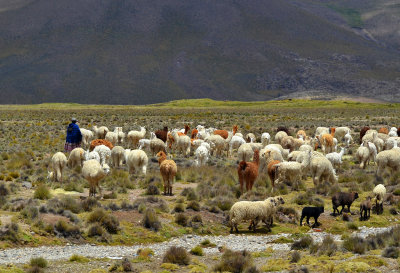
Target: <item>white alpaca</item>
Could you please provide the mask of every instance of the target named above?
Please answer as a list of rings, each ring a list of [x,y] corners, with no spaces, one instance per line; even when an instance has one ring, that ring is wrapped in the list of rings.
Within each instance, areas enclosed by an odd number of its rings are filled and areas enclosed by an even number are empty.
[[[353,138],[352,138],[351,134],[347,133],[349,134],[347,134],[344,136],[345,144],[346,148],[349,148],[350,144],[353,142]]]
[[[398,137],[397,130],[399,130],[395,127],[391,127],[391,128],[388,134],[389,137]]]
[[[205,139],[205,142],[209,144],[210,146],[210,154],[215,154],[215,156],[220,157],[225,147],[225,140],[219,135],[211,135]]]
[[[96,152],[95,151],[89,152],[89,148],[87,151],[86,149],[85,156],[85,161],[92,160],[92,159],[97,160],[100,164],[101,158],[100,160],[100,155]]]
[[[112,132],[107,132],[105,138],[106,140],[110,141],[113,145],[114,147],[118,142],[118,133]]]
[[[108,165],[106,164],[101,165],[98,161],[93,159],[94,160],[89,160],[84,162],[82,169],[82,174],[85,179],[89,182],[89,196],[95,196],[96,192],[96,187],[100,188],[99,189],[99,193],[101,194],[101,189],[99,183],[101,179],[102,179],[109,173],[110,169]]]
[[[139,141],[145,137],[146,131],[145,127],[140,127],[140,131],[134,131],[136,130],[129,131],[126,138],[129,143],[130,146],[134,148],[137,148]]]
[[[70,154],[68,158],[67,165],[70,169],[74,168],[78,165],[82,167],[85,159],[85,151],[81,148],[74,148],[70,153]]]
[[[200,147],[202,143],[205,143],[204,140],[200,139],[193,139],[195,140],[191,140],[191,147],[192,149],[190,150],[195,150],[199,147]]]
[[[374,143],[370,142],[366,143],[368,144],[367,148],[369,149],[369,160],[374,160],[372,161],[376,162],[377,150],[377,148]]]
[[[382,184],[378,184],[373,190],[374,197],[376,208],[377,214],[379,214],[383,213],[383,206],[384,198],[386,194],[386,189],[384,185]]]
[[[342,140],[346,134],[350,134],[350,128],[348,127],[336,127],[335,133],[334,135],[338,140]]]
[[[232,137],[229,143],[229,156],[232,156],[234,150],[238,149],[242,144],[246,143],[246,141],[242,138],[244,137],[237,136],[237,134],[233,136]]]
[[[326,154],[326,157],[332,164],[336,169],[340,169],[342,162],[342,158],[345,152],[345,148],[341,148],[341,149],[340,153],[335,152]]]
[[[313,178],[313,182],[315,186],[321,183],[322,181],[331,182],[332,184],[337,182],[338,178],[333,167],[331,162],[325,157],[316,157],[312,156],[310,164],[310,169],[311,175]]]
[[[357,150],[355,155],[356,159],[360,162],[360,168],[365,169],[366,165],[369,161],[370,157],[370,151],[368,147],[367,141],[365,141]]]
[[[98,153],[100,157],[100,161],[101,165],[108,163],[108,161],[111,156],[111,151],[107,146],[103,145],[99,145],[95,147],[93,151],[97,152]]]
[[[400,142],[400,137],[389,137],[387,141],[386,142],[385,148],[388,150],[393,149],[391,148],[395,147],[395,145],[399,146]]]
[[[288,149],[284,149],[280,144],[269,144],[262,149],[264,150],[275,150],[281,153],[282,157],[285,159],[287,159],[289,152],[289,150]]]
[[[286,132],[282,131],[280,131],[276,133],[275,137],[275,141],[279,144],[281,144],[281,141],[283,138],[288,136]]]
[[[279,163],[275,165],[276,167],[277,177],[274,184],[277,185],[281,182],[284,182],[285,180],[289,181],[293,184],[297,185],[301,182],[301,178],[304,172],[309,165],[310,163],[312,151],[308,152],[303,152],[307,154],[304,158],[303,162],[299,163],[300,162],[287,162],[287,161]]]
[[[254,152],[250,144],[249,143],[245,143],[241,145],[238,150],[238,160],[240,161],[244,161],[249,162],[251,159],[254,153]]]
[[[264,222],[267,226],[270,226],[272,222],[271,219],[275,213],[277,205],[284,204],[283,198],[279,196],[275,197],[270,197],[263,201],[240,201],[235,203],[231,208],[229,213],[230,217],[231,231],[232,233],[234,227],[237,233],[238,231],[237,225],[242,221],[251,220],[251,223],[249,228],[255,230],[258,223],[260,221]]]
[[[270,141],[271,137],[269,133],[268,132],[264,132],[263,134],[262,132],[261,138],[261,142],[263,145],[264,146],[268,145]]]
[[[248,143],[252,143],[256,142],[256,137],[253,133],[249,133],[245,136],[247,137],[245,138]]]
[[[320,137],[325,134],[330,134],[330,128],[326,127],[317,127],[316,129],[315,136],[320,136]]]
[[[205,145],[200,145],[195,151],[195,159],[196,157],[195,164],[197,166],[201,166],[206,165],[207,162],[209,157],[209,151]]]
[[[190,137],[186,135],[183,135],[179,136],[177,131],[173,130],[175,131],[172,131],[172,135],[175,141],[177,149],[181,152],[180,153],[186,157],[188,157],[190,153],[190,149],[191,145]]]
[[[135,173],[136,170],[141,170],[144,175],[146,175],[147,168],[148,162],[148,158],[145,152],[137,149],[138,150],[134,150],[130,151],[128,149],[125,153],[126,166],[127,164],[128,168],[128,172],[131,174]]]
[[[266,149],[267,150],[263,149],[260,151],[259,168],[259,173],[265,173],[267,169],[268,164],[273,160],[277,160],[281,162],[284,160],[280,152],[279,151]]]
[[[160,139],[156,137],[150,140],[150,150],[153,156],[157,154],[158,152],[162,151],[166,152],[166,144]]]
[[[291,136],[285,136],[287,137],[283,137],[280,141],[280,145],[281,144],[283,148],[288,149],[290,150],[288,151],[293,151],[298,149],[301,145],[305,144],[304,140],[295,138]]]
[[[80,128],[80,129],[82,136],[82,142],[83,146],[85,146],[89,145],[91,140],[93,139],[94,135],[92,131],[82,128]]]
[[[308,151],[306,152],[310,151],[313,151],[313,146],[312,146],[308,144],[304,144],[299,147],[299,151]]]
[[[107,133],[108,131],[109,133],[109,129],[107,127],[103,126],[97,127],[98,126],[93,126],[93,129],[97,139],[105,139],[105,137]]]
[[[386,167],[390,167],[393,171],[392,173],[396,172],[399,170],[400,164],[400,148],[397,147],[397,141],[393,144],[395,145],[392,149],[379,152],[376,158],[376,162],[378,166],[377,171],[377,175],[382,175]]]
[[[137,149],[144,150],[150,150],[150,143],[152,139],[156,138],[156,136],[154,132],[151,132],[150,135],[150,139],[146,139],[144,138],[139,140],[139,148]]]
[[[121,167],[122,164],[124,160],[125,152],[124,148],[121,146],[114,146],[112,150],[111,151],[111,156],[112,162],[114,167],[117,168]]]
[[[51,163],[52,171],[48,173],[48,178],[54,181],[61,182],[62,182],[62,173],[67,163],[67,159],[64,153],[60,152],[58,152],[54,154],[51,159]]]

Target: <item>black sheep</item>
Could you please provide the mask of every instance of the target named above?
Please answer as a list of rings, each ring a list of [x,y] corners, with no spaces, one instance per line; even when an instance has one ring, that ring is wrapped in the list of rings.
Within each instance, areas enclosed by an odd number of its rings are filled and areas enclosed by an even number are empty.
[[[340,192],[335,194],[332,197],[333,214],[334,216],[336,215],[336,211],[340,214],[342,214],[344,207],[347,206],[348,208],[348,212],[351,213],[350,208],[354,200],[358,198],[358,194],[357,192],[353,192],[349,193]],[[338,207],[339,207],[342,206],[342,209],[339,213]]]
[[[324,207],[304,207],[302,211],[302,214],[300,220],[300,226],[302,226],[302,222],[304,218],[305,217],[306,217],[306,221],[308,225],[310,225],[309,220],[312,216],[315,220],[315,222],[312,227],[315,227],[321,224],[318,223],[318,218],[324,211]]]

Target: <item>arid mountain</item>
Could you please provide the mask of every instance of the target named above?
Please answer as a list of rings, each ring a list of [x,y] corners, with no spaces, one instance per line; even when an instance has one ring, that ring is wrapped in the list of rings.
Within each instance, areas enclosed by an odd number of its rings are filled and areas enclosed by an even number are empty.
[[[370,98],[378,100],[400,101],[400,61],[399,6],[395,1],[349,0],[292,0],[245,0],[241,1],[229,0],[154,0],[150,1],[114,0],[0,0],[0,103],[71,102],[109,104],[146,104],[185,98],[204,98],[235,100],[266,100],[282,97],[325,96],[329,98],[337,96]]]

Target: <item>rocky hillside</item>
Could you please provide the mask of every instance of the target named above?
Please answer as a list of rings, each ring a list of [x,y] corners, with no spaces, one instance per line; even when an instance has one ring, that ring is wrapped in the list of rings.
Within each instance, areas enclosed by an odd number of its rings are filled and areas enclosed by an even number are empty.
[[[399,7],[394,1],[350,0],[331,1],[313,0],[250,0],[246,1],[224,0],[217,1],[171,0],[138,1],[118,0],[96,0],[74,1],[52,0],[5,0],[0,2],[0,103],[74,102],[112,104],[146,104],[185,98],[204,98],[239,100],[265,100],[283,97],[337,97],[363,97],[377,100],[400,101],[396,95],[400,87],[399,16]]]

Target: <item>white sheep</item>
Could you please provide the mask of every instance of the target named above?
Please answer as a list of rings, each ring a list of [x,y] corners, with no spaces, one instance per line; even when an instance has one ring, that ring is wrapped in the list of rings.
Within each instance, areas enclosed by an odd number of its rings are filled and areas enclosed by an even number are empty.
[[[263,145],[264,146],[268,145],[270,141],[271,137],[269,133],[268,132],[264,132],[263,134],[262,132],[261,138],[261,142]]]
[[[244,161],[249,162],[251,159],[254,153],[254,152],[250,144],[248,143],[244,143],[239,147],[238,152],[238,160],[240,161]]]
[[[85,128],[80,128],[80,129],[82,136],[82,144],[85,146],[89,145],[91,140],[93,139],[94,135],[92,131],[91,130],[83,129]]]
[[[264,222],[268,227],[271,225],[271,219],[276,211],[276,207],[280,204],[284,204],[283,198],[279,196],[275,197],[270,197],[262,201],[240,201],[235,203],[231,208],[229,213],[230,217],[230,223],[231,227],[230,232],[232,233],[234,227],[237,233],[238,231],[238,224],[242,221],[251,220],[251,225],[250,223],[249,229],[253,229],[255,232],[258,222],[260,221]]]
[[[377,171],[377,175],[381,176],[385,168],[387,167],[392,168],[393,172],[397,172],[399,170],[400,164],[400,148],[397,147],[397,141],[393,144],[395,145],[392,149],[379,152],[377,156],[376,157],[376,162],[378,166]]]
[[[98,161],[93,159],[94,160],[89,160],[84,162],[82,169],[82,175],[89,183],[89,196],[95,196],[96,192],[96,187],[100,188],[99,189],[99,193],[101,194],[101,189],[99,183],[101,179],[102,179],[109,173],[110,169],[108,165],[106,164],[101,165]]]
[[[107,146],[103,145],[99,145],[95,147],[93,151],[97,152],[98,153],[100,157],[100,161],[101,165],[108,163],[108,161],[111,156],[111,151]]]
[[[58,152],[54,154],[51,159],[51,163],[52,171],[51,170],[48,174],[48,178],[54,181],[61,182],[62,182],[62,173],[67,163],[67,159],[64,153],[60,152]]]
[[[124,148],[121,146],[114,146],[112,150],[111,151],[111,156],[112,162],[114,167],[117,168],[121,167],[122,164],[124,160],[125,152]]]
[[[93,129],[97,139],[105,139],[105,137],[107,133],[108,131],[109,133],[109,129],[107,127],[103,126],[100,127],[94,126]]]
[[[334,169],[331,162],[325,157],[324,156],[320,157],[316,157],[312,156],[310,164],[310,169],[311,175],[313,179],[314,185],[316,186],[324,180],[327,182],[335,183],[339,180]]]
[[[237,136],[237,134],[236,133],[231,139],[229,143],[229,156],[232,156],[233,152],[233,150],[237,149],[243,144],[247,142],[242,138],[244,137]]]
[[[377,214],[379,214],[383,213],[383,203],[386,192],[386,188],[385,187],[383,184],[378,184],[373,190]]]
[[[275,137],[275,141],[280,144],[281,144],[281,141],[283,138],[288,136],[286,132],[282,131],[280,131],[276,133]]]
[[[82,167],[85,159],[85,151],[81,148],[74,148],[70,153],[67,163],[68,168],[72,169],[79,165],[80,166]]]
[[[246,138],[245,138],[248,143],[252,143],[256,142],[256,136],[252,133],[248,133],[247,135],[246,133]]]
[[[341,148],[341,149],[340,153],[335,152],[327,154],[326,157],[332,164],[336,169],[339,169],[341,166],[342,162],[342,158],[345,152],[345,148]]]
[[[128,167],[128,172],[131,174],[135,173],[136,170],[141,170],[144,175],[146,175],[148,162],[148,158],[145,152],[141,150],[136,149],[131,151],[127,149],[126,153],[125,151],[125,156],[126,164]]]
[[[195,165],[198,166],[206,165],[207,162],[209,157],[209,151],[206,146],[207,145],[200,145],[195,151]]]
[[[145,127],[140,127],[140,131],[134,131],[136,130],[129,131],[126,137],[127,141],[132,146],[130,147],[137,148],[138,146],[138,144],[141,139],[144,139],[146,132],[146,131]]]
[[[350,144],[353,142],[353,138],[352,138],[351,134],[347,133],[349,134],[347,134],[344,136],[345,144],[346,148],[349,148]]]

